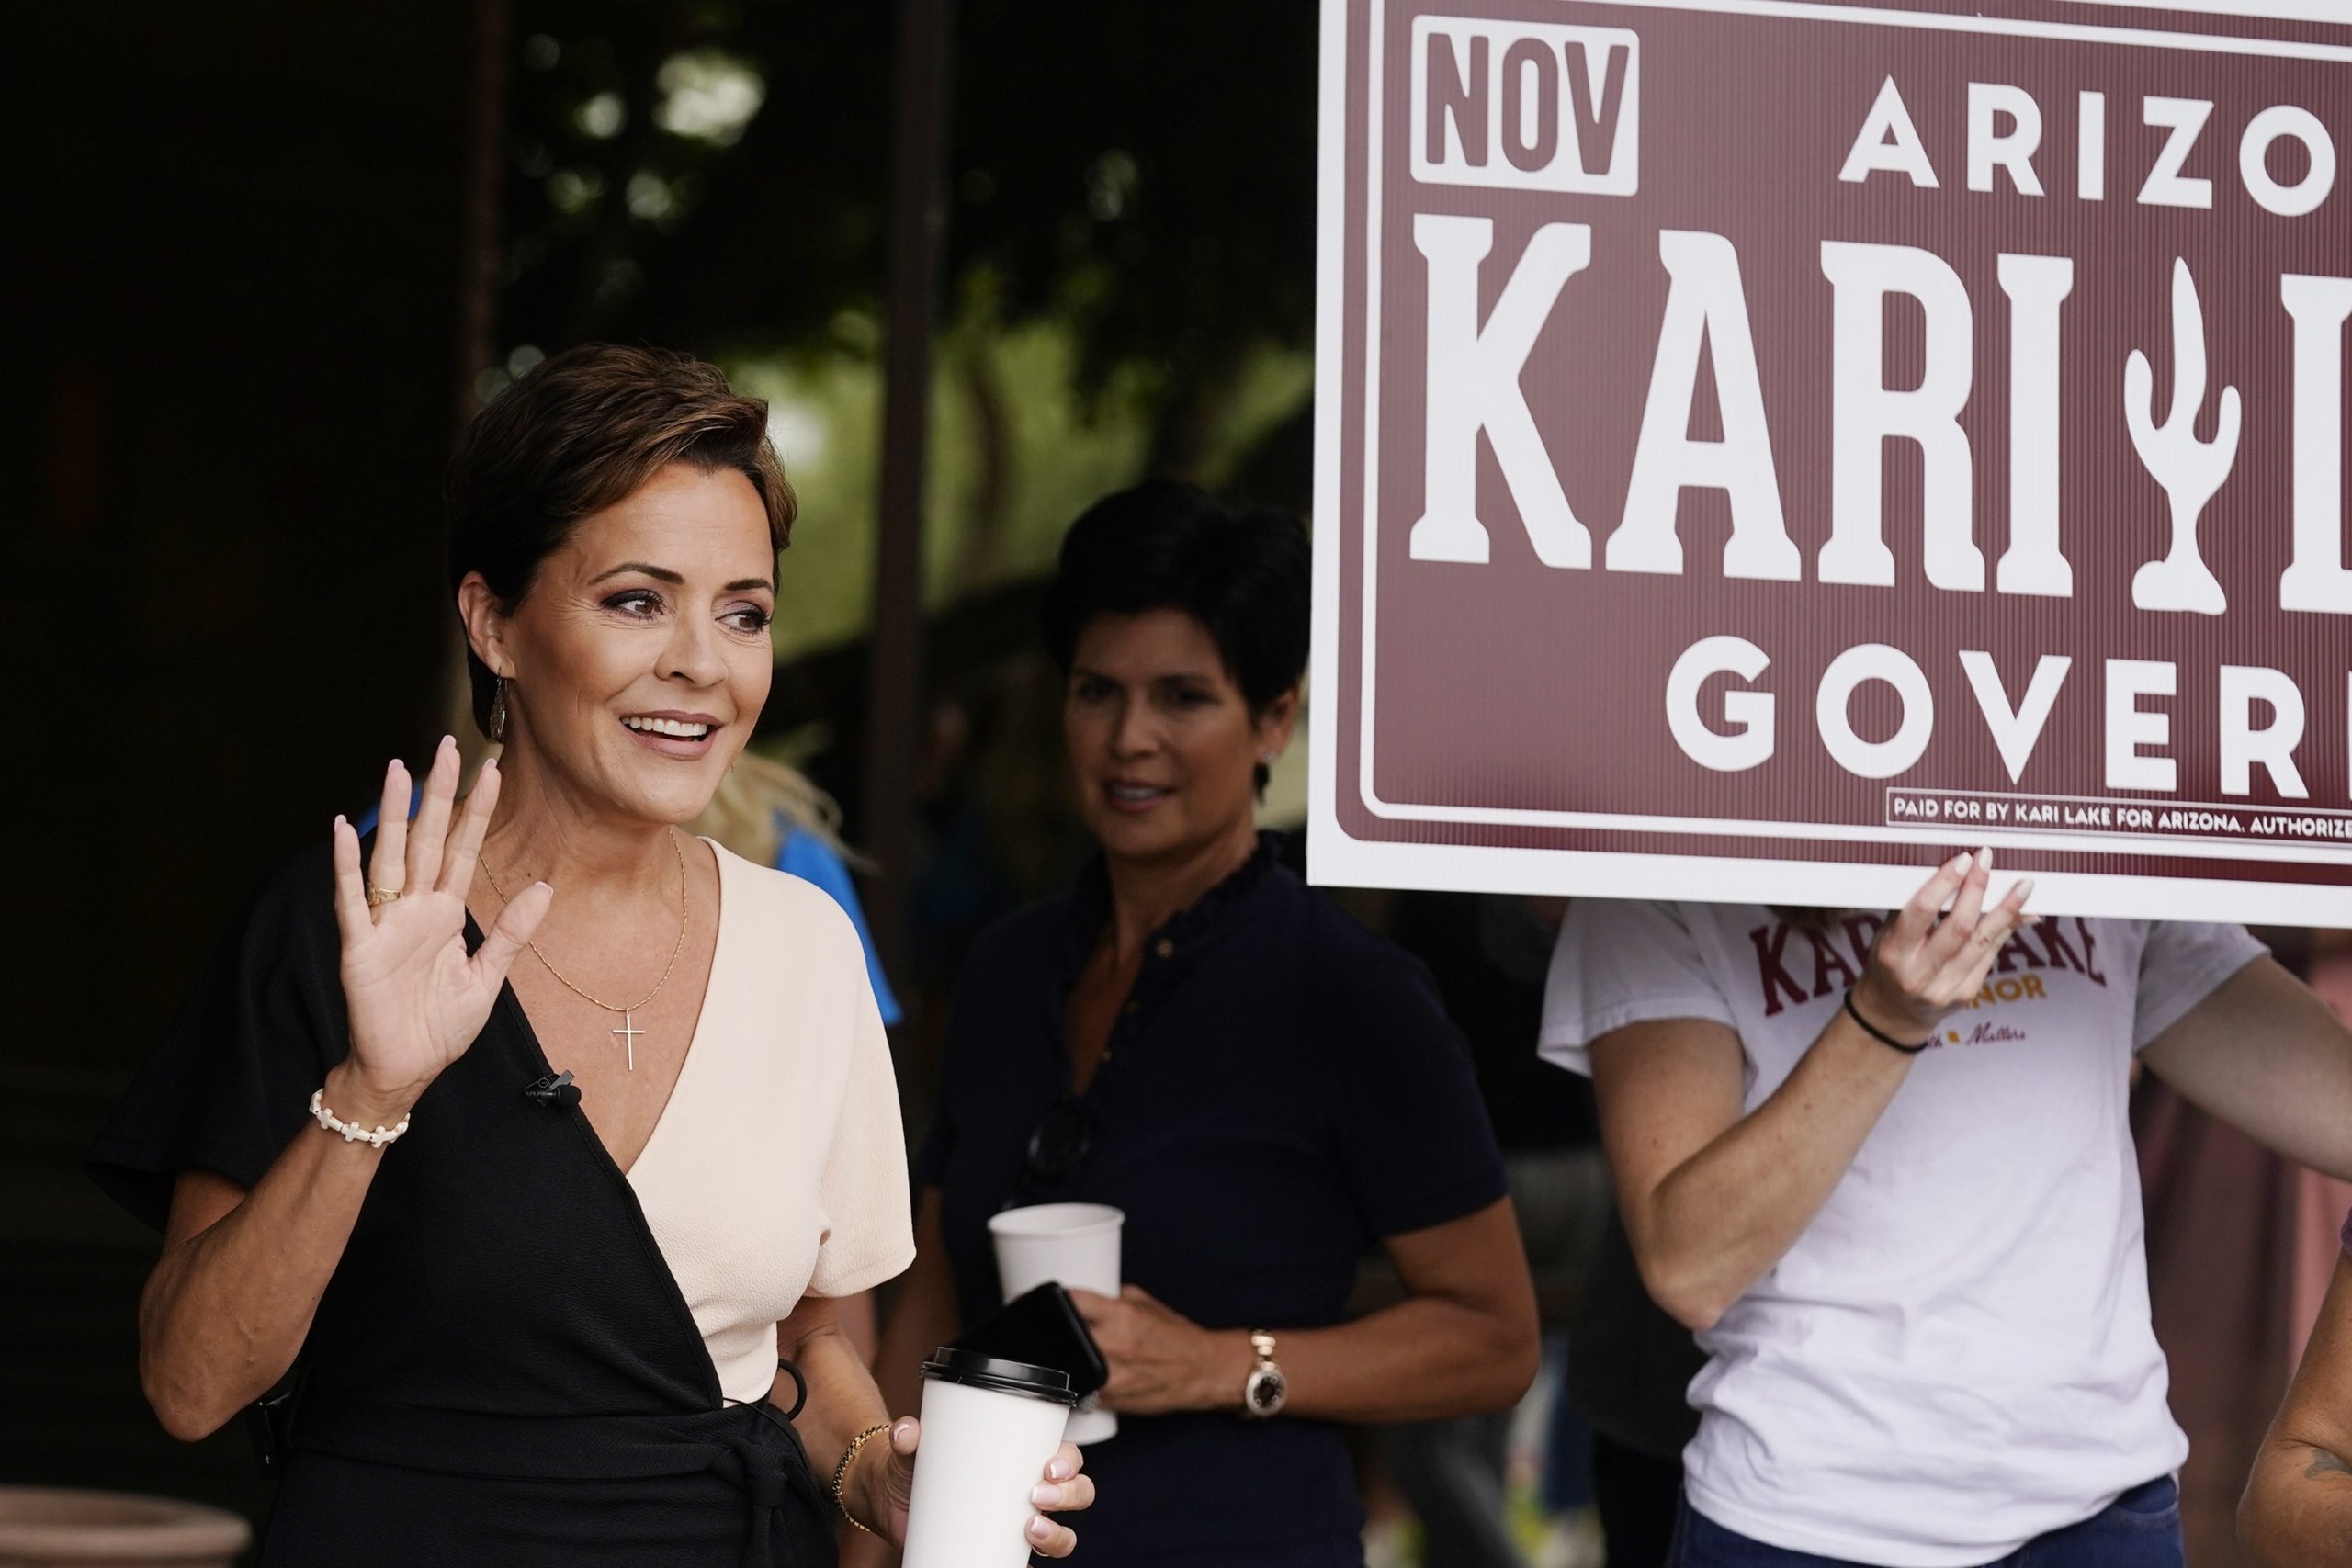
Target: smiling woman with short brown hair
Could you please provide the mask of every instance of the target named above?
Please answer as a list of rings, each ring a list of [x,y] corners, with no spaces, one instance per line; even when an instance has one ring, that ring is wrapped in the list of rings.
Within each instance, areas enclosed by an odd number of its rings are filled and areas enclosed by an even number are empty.
[[[786,549],[798,505],[767,436],[765,402],[737,394],[717,367],[675,352],[607,345],[560,355],[525,378],[471,423],[453,459],[445,492],[449,514],[448,578],[451,592],[463,598],[465,579],[477,576],[499,605],[516,604],[555,547],[582,520],[624,501],[665,468],[679,463],[703,474],[740,473],[763,510],[771,556]],[[498,679],[469,642],[466,654],[476,722],[491,736]]]
[[[452,463],[450,581],[465,627],[479,722],[505,749],[460,804],[456,745],[442,740],[411,821],[412,777],[397,760],[388,767],[372,844],[345,823],[268,882],[94,1151],[94,1174],[165,1236],[140,1314],[142,1382],[168,1430],[201,1438],[294,1371],[296,1394],[262,1563],[551,1568],[593,1560],[668,1568],[828,1564],[838,1519],[896,1535],[903,1527],[916,1424],[891,1424],[867,1371],[835,1331],[831,1303],[902,1271],[912,1250],[891,1061],[855,933],[824,892],[682,834],[744,747],[770,688],[775,567],[794,505],[765,435],[765,407],[686,355],[590,344],[547,360],[478,419]],[[1071,1451],[1057,1457],[1039,1498],[1048,1509],[1084,1507],[1092,1489]],[[1072,1532],[1040,1517],[1029,1528],[1039,1551],[1066,1554]]]

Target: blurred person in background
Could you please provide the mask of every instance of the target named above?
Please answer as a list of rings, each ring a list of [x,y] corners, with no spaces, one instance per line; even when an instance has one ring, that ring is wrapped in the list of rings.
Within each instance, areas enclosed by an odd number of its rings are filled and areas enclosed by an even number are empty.
[[[2245,1556],[2237,1540],[2238,1513],[2246,1484],[2335,1275],[2352,1184],[2322,1175],[2255,1142],[2186,1100],[2159,1077],[2142,1073],[2134,1080],[2131,1118],[2142,1189],[2151,1311],[2167,1362],[2167,1403],[2190,1448],[2177,1478],[2188,1554],[2192,1562],[2236,1563]],[[2352,941],[2352,933],[2259,926],[2251,929],[2281,964],[2344,1016],[2352,1017],[2346,967],[2327,958],[2330,937]]]
[[[1591,1489],[1605,1547],[1606,1568],[1664,1568],[1681,1503],[1683,1450],[1699,1428],[1686,1392],[1707,1360],[1689,1328],[1652,1302],[1642,1278],[1621,1217],[1611,1209],[1568,1331],[1569,1352],[1560,1410],[1580,1419],[1590,1433]]]
[[[2347,1216],[2341,1235],[2342,1249],[2320,1315],[2292,1383],[2260,1452],[2239,1509],[2239,1535],[2262,1568],[2352,1568],[2352,1216]]]
[[[1498,1155],[1467,1053],[1419,965],[1305,886],[1254,828],[1254,802],[1293,729],[1308,642],[1309,550],[1295,516],[1227,507],[1190,486],[1153,482],[1101,501],[1070,528],[1045,610],[1048,645],[1066,677],[1065,741],[1080,810],[1100,850],[1073,891],[1007,918],[975,942],[952,1008],[936,1122],[918,1158],[918,1257],[885,1327],[886,1385],[1001,1299],[988,1220],[1010,1206],[1080,1200],[1121,1208],[1125,1289],[1116,1300],[1075,1292],[1112,1368],[1102,1404],[1121,1416],[1118,1434],[1088,1450],[1104,1498],[1087,1521],[1088,1546],[1102,1562],[1170,1568],[1335,1568],[1362,1562],[1363,1517],[1340,1424],[1443,1417],[1511,1405],[1529,1386],[1539,1358],[1536,1307]],[[1403,1301],[1351,1323],[1342,1314],[1360,1260],[1381,1246],[1403,1283]]]
[[[766,435],[766,409],[685,355],[592,344],[548,358],[475,419],[450,466],[449,584],[467,632],[475,723],[503,748],[459,806],[458,746],[442,740],[412,822],[409,770],[389,765],[370,840],[346,823],[272,876],[93,1150],[92,1174],[165,1237],[140,1307],[141,1377],[167,1430],[200,1438],[296,1372],[262,1563],[549,1568],[592,1560],[673,1568],[831,1563],[837,1519],[901,1531],[918,1427],[891,1420],[869,1372],[835,1330],[831,1301],[898,1274],[912,1255],[899,1108],[886,1037],[850,922],[817,890],[677,830],[706,808],[768,695],[775,572],[796,508]],[[1067,1447],[1041,1480],[1045,1508],[1084,1507],[1091,1487]],[[1050,1556],[1069,1551],[1073,1533],[1036,1515],[1029,1539]]]
[[[2188,1447],[2165,1405],[2165,1363],[2149,1322],[2142,1211],[2126,1103],[2135,1058],[2196,1102],[2282,1152],[2334,1174],[2352,1171],[2352,1033],[2238,927],[2068,918],[2021,929],[2030,879],[1988,907],[1988,851],[1941,866],[1898,915],[1581,900],[1571,906],[1553,967],[1543,1047],[1592,1077],[1625,1227],[1650,1293],[1695,1332],[1711,1359],[1690,1391],[1702,1423],[1687,1451],[1684,1504],[1669,1561],[1679,1568],[1851,1563],[1951,1568],[1997,1562],[2023,1568],[2174,1568],[2185,1559],[2174,1479]]]
[[[735,761],[702,814],[688,827],[691,832],[712,839],[741,858],[797,876],[825,891],[848,917],[861,942],[869,980],[884,1025],[896,1027],[904,1015],[880,964],[851,874],[851,854],[840,837],[841,811],[837,803],[802,773],[786,762],[747,750]]]
[[[2238,1535],[2263,1568],[2352,1568],[2352,1217],[2346,1218],[2315,1313],[2301,1301],[2296,1325],[2315,1321],[2286,1396],[2257,1453],[2238,1512]],[[2352,1016],[2352,931],[2299,932],[2306,951],[2301,953],[2315,990],[2343,1016]],[[2298,1183],[2299,1207],[2315,1206],[2323,1189],[2341,1205],[2343,1187],[2304,1172]],[[2310,1258],[2297,1257],[2297,1296],[2309,1289]]]
[[[1565,1329],[1581,1297],[1611,1201],[1589,1082],[1544,1062],[1526,1048],[1540,1030],[1544,983],[1560,917],[1555,902],[1540,908],[1518,896],[1409,891],[1396,895],[1382,923],[1391,939],[1428,967],[1446,1012],[1468,1042],[1485,1106],[1505,1159],[1508,1184],[1536,1290],[1553,1402],[1542,1458],[1541,1510],[1549,1517],[1539,1568],[1577,1568],[1598,1560],[1589,1521],[1576,1517],[1592,1502],[1589,1433],[1558,1393],[1559,1377],[1577,1352]],[[1509,1518],[1510,1447],[1516,1412],[1501,1411],[1385,1427],[1384,1445],[1392,1477],[1423,1527],[1422,1568],[1510,1568],[1525,1560]]]

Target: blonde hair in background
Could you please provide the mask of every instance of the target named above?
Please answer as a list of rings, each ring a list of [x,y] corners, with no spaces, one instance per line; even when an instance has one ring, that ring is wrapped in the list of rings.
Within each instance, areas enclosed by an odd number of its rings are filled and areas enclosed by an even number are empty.
[[[760,865],[774,865],[786,827],[811,834],[854,868],[865,863],[840,839],[841,808],[836,802],[797,769],[786,762],[746,749],[734,762],[705,810],[689,826],[689,830],[718,841],[738,856]]]

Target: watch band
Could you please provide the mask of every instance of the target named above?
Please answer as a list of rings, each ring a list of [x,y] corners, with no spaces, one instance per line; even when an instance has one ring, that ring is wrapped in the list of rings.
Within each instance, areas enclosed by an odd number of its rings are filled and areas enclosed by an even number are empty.
[[[1257,1421],[1266,1420],[1280,1412],[1287,1401],[1287,1380],[1275,1359],[1276,1338],[1269,1330],[1250,1330],[1250,1340],[1255,1361],[1246,1379],[1241,1395],[1241,1413],[1246,1419]]]

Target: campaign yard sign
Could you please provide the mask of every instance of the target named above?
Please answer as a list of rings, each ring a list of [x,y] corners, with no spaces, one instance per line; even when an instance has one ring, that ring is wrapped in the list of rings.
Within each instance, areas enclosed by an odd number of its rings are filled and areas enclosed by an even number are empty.
[[[1931,0],[1868,6],[1794,0],[1328,0],[1323,10],[1312,874],[1324,882],[1887,908],[1954,852],[1990,844],[2048,912],[2352,925],[2352,543],[2347,537],[2347,368],[2352,293],[2352,0]]]

